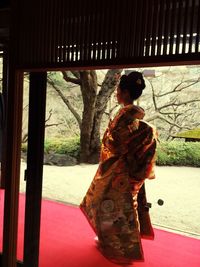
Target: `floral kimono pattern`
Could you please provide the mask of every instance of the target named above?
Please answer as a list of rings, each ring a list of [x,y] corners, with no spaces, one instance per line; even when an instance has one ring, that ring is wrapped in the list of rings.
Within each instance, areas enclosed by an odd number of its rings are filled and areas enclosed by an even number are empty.
[[[104,255],[111,260],[117,263],[129,263],[134,260],[144,260],[141,242],[141,237],[149,238],[153,239],[154,235],[149,216],[145,192],[144,180],[154,178],[154,170],[156,143],[156,134],[154,128],[147,123],[143,121],[144,113],[142,108],[132,105],[128,105],[120,110],[112,122],[111,121],[103,137],[100,162],[97,172],[80,206],[81,209],[98,237],[98,244],[99,248]]]

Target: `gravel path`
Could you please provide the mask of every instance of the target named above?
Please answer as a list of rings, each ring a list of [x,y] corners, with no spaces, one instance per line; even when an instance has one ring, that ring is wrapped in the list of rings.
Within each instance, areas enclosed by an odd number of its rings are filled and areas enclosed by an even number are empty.
[[[184,234],[194,235],[195,237],[200,238],[200,168],[182,167],[160,167],[156,166],[156,180],[146,181],[146,187],[148,199],[148,202],[152,203],[151,213],[152,223],[158,227],[164,227],[172,230],[185,232]],[[44,166],[43,197],[46,198],[77,205],[80,203],[86,192],[97,169],[97,165],[76,165],[78,166],[68,167]],[[21,170],[21,182],[20,189],[23,193],[25,189],[25,183],[23,180],[23,172],[26,166],[25,163],[22,163]],[[164,200],[164,205],[160,206],[157,203],[158,198]]]

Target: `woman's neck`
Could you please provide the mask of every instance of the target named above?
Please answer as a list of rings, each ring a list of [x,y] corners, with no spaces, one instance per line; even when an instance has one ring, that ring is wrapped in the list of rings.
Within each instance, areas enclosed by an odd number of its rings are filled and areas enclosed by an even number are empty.
[[[124,103],[124,106],[133,105],[133,101],[128,101]]]

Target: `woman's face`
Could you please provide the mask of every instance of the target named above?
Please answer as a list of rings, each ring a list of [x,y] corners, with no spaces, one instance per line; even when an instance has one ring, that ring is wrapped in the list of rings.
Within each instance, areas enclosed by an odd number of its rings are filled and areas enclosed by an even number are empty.
[[[128,91],[129,90],[126,90],[122,91],[119,86],[118,86],[116,95],[118,103],[121,104],[125,104],[130,101],[130,95]]]

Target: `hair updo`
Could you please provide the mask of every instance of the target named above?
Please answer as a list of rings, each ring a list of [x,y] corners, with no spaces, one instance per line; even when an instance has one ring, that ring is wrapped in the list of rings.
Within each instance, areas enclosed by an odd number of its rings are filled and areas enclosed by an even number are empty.
[[[129,91],[130,96],[132,100],[135,100],[139,98],[142,94],[142,92],[146,86],[145,83],[142,73],[135,71],[134,71],[126,75],[122,75],[121,79],[120,80],[119,86],[122,91],[127,90]]]

